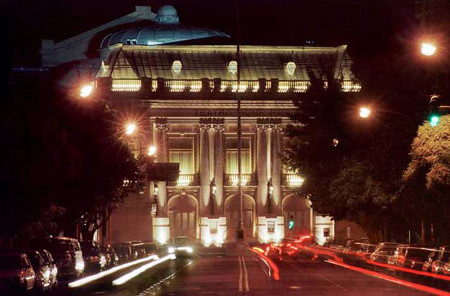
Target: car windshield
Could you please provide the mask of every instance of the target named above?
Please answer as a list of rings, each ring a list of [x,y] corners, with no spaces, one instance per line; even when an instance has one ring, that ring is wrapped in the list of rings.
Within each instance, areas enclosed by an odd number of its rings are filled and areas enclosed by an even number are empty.
[[[98,247],[95,246],[90,243],[86,243],[85,245],[84,243],[80,246],[82,247],[83,255],[98,255],[99,251]]]
[[[408,252],[407,256],[410,257],[416,258],[420,259],[425,260],[427,259],[431,251],[423,249],[409,249]]]
[[[19,269],[22,267],[21,264],[20,256],[13,255],[11,256],[0,256],[0,270],[6,270]]]
[[[59,240],[52,240],[50,243],[48,248],[52,254],[56,257],[60,257],[65,256],[66,252],[68,252],[72,251],[72,245],[71,241]]]
[[[39,254],[35,253],[29,253],[28,256],[33,267],[34,268],[36,269],[37,268],[39,269],[43,264],[43,260],[41,256]]]

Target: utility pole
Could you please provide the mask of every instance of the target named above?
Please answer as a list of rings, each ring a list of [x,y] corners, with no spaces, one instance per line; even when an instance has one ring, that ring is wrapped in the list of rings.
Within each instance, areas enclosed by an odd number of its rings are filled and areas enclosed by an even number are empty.
[[[241,153],[242,147],[242,138],[241,115],[241,96],[239,95],[240,77],[241,62],[240,55],[240,45],[239,6],[239,0],[236,0],[236,36],[237,50],[236,54],[237,64],[237,87],[236,91],[237,103],[237,121],[238,149],[238,204],[239,202],[238,218],[237,239],[240,240],[244,239],[243,214],[242,185]]]

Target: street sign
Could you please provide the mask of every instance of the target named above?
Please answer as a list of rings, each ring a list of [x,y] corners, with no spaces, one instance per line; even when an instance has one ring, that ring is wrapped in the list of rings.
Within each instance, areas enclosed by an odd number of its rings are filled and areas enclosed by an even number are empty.
[[[179,163],[147,163],[147,175],[148,181],[177,181],[179,177]]]

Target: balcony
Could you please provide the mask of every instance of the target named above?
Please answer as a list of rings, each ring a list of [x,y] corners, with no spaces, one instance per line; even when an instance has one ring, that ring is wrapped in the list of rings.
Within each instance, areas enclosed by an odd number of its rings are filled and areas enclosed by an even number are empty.
[[[256,178],[255,174],[241,174],[242,180],[241,186],[247,186],[256,185]],[[238,179],[238,174],[226,174],[225,177],[225,185],[228,186],[238,186],[238,182],[239,178]]]
[[[290,173],[286,174],[283,174],[282,179],[282,185],[287,186],[296,187],[301,187],[304,181],[304,178],[296,174]]]
[[[196,174],[180,174],[178,180],[174,182],[168,182],[168,186],[186,187],[189,186],[195,186],[199,184],[198,179],[198,175]]]

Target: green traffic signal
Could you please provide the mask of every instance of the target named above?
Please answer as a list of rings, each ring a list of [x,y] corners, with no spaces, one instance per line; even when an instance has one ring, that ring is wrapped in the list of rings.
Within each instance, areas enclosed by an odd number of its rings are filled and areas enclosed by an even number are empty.
[[[292,230],[294,227],[294,221],[292,217],[289,221],[289,230]]]
[[[430,114],[429,121],[430,125],[433,127],[439,124],[440,118],[440,116],[436,114],[432,114],[431,116]]]

